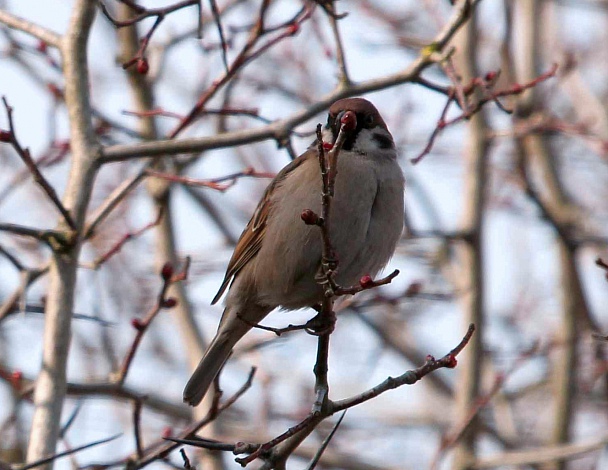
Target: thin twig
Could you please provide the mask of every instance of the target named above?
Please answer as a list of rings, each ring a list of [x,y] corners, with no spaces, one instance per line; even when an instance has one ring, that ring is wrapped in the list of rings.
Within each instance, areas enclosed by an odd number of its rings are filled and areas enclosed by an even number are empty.
[[[163,216],[162,206],[158,211],[156,218],[152,221],[136,231],[127,233],[124,235],[106,252],[97,257],[92,263],[82,265],[88,268],[96,270],[103,264],[107,262],[108,260],[119,252],[126,243],[137,238],[150,229],[160,224]]]
[[[180,176],[175,174],[159,172],[154,170],[146,170],[147,175],[190,186],[197,187],[207,187],[218,191],[223,192],[235,185],[239,179],[248,177],[255,178],[272,178],[277,175],[272,173],[262,172],[258,172],[250,167],[242,171],[221,177],[205,180],[198,179]]]
[[[86,224],[84,232],[84,239],[87,240],[93,236],[98,225],[105,220],[108,216],[129,193],[134,190],[137,186],[144,178],[146,173],[145,174],[145,168],[138,172],[135,176],[125,181],[114,190],[110,194],[106,199],[90,217],[91,221]]]
[[[327,108],[337,99],[356,96],[417,80],[425,69],[436,63],[430,53],[442,50],[458,30],[470,17],[480,0],[471,0],[465,8],[458,8],[432,43],[404,70],[387,76],[358,83],[345,88],[338,88],[295,114],[256,129],[228,132],[209,137],[174,140],[173,138],[142,143],[110,146],[103,149],[99,164],[121,161],[145,157],[157,157],[231,147],[273,139],[282,142],[296,126],[305,122]],[[197,107],[191,113],[195,118],[202,107]],[[170,134],[175,137],[182,129],[176,129]]]
[[[135,442],[136,446],[136,450],[138,458],[142,458],[144,454],[143,449],[141,433],[141,420],[142,400],[135,400],[133,406],[133,429]]]
[[[7,99],[3,95],[2,100],[6,110],[9,127],[9,138],[8,143],[10,143],[26,165],[29,170],[36,181],[47,195],[51,201],[59,211],[68,225],[72,230],[76,230],[76,225],[69,212],[63,205],[56,192],[44,177],[38,168],[31,156],[29,149],[22,147],[17,139],[12,115],[13,109],[8,103]]]
[[[0,9],[0,22],[13,29],[22,31],[38,39],[48,45],[58,48],[60,48],[61,40],[61,36],[58,34],[40,25],[11,14],[5,9]]]
[[[499,103],[498,99],[507,96],[515,96],[520,94],[527,90],[532,88],[554,76],[555,76],[559,65],[555,64],[547,71],[534,79],[524,84],[516,84],[506,89],[494,92],[490,92],[486,83],[483,79],[475,78],[472,82],[469,88],[456,87],[456,90],[463,90],[462,93],[465,96],[473,91],[475,87],[481,87],[488,93],[474,104],[468,107],[459,115],[449,120],[445,119],[447,112],[449,106],[454,99],[455,91],[448,93],[448,100],[443,110],[440,118],[423,151],[417,156],[411,159],[412,164],[417,164],[429,153],[438,134],[446,128],[464,120],[467,120],[480,111],[485,104],[492,102],[499,104],[500,109],[506,112],[510,112]],[[494,81],[494,76],[492,75],[490,80]]]
[[[337,431],[345,416],[347,410],[344,410],[337,421],[329,435],[324,440],[311,461],[305,470],[314,470],[319,461],[330,442],[333,437]]]
[[[222,57],[226,73],[228,73],[228,69],[229,69],[227,53],[228,45],[225,36],[221,20],[221,15],[215,0],[209,0],[210,5],[214,21],[216,23],[218,34],[220,40]]]
[[[152,322],[162,308],[173,308],[176,304],[174,299],[165,297],[171,284],[186,279],[191,259],[187,258],[180,273],[176,274],[173,273],[173,267],[168,263],[164,265],[161,271],[161,276],[163,283],[159,292],[155,303],[151,308],[143,319],[134,318],[131,323],[136,331],[135,337],[118,371],[113,374],[112,379],[115,383],[123,385],[131,364],[140,343],[151,322]]]
[[[47,244],[51,249],[60,251],[69,247],[73,244],[74,240],[73,232],[69,233],[55,230],[39,229],[34,229],[32,228],[10,223],[0,223],[0,231],[12,233],[16,235],[34,238]]]
[[[19,466],[14,467],[14,470],[27,470],[53,462],[58,459],[81,451],[92,447],[106,443],[118,438],[123,434],[116,434],[116,435],[103,439],[62,452],[53,455],[49,457],[45,458],[29,463],[25,465]]]

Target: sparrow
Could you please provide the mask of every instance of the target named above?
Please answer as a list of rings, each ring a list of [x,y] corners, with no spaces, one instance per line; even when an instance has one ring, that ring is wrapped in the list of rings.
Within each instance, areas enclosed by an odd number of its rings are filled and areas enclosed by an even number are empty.
[[[274,309],[295,310],[313,306],[321,302],[324,296],[323,287],[314,279],[320,269],[322,257],[322,242],[319,227],[304,224],[301,218],[302,211],[308,208],[321,215],[322,206],[322,181],[316,140],[303,154],[284,167],[269,184],[251,219],[238,240],[222,283],[211,304],[216,304],[229,286],[225,307],[217,332],[184,389],[183,401],[193,406],[199,404],[239,340]],[[349,111],[356,115],[356,127],[348,132],[338,158],[337,174],[329,221],[329,235],[338,263],[334,279],[341,286],[353,286],[365,275],[375,276],[390,260],[403,230],[404,216],[404,178],[397,161],[397,153],[393,138],[385,122],[373,104],[361,97],[337,100],[330,108],[327,123],[323,130],[323,142],[334,144],[340,130],[342,116]]]

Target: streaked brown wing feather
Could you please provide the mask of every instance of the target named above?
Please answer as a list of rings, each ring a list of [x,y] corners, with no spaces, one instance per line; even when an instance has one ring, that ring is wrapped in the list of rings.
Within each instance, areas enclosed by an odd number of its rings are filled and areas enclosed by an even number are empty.
[[[212,301],[213,304],[217,303],[231,282],[242,268],[257,254],[260,249],[266,229],[266,224],[272,209],[271,199],[275,188],[287,175],[293,171],[309,158],[317,158],[317,154],[315,150],[316,146],[313,145],[310,149],[294,160],[282,169],[272,181],[266,189],[263,196],[254,213],[240,237],[236,245],[235,249],[228,265],[226,273],[222,283],[216,295]]]

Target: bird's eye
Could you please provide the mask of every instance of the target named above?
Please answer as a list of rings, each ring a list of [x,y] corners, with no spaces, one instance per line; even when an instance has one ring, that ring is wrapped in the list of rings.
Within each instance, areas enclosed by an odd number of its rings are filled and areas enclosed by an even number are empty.
[[[365,116],[365,124],[367,127],[371,127],[375,122],[374,116],[370,114],[369,114]]]

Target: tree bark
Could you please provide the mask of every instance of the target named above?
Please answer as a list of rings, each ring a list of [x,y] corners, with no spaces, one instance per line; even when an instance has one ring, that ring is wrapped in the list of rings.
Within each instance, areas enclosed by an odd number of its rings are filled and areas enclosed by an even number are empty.
[[[34,395],[34,412],[26,461],[31,462],[54,454],[60,427],[61,413],[66,390],[66,369],[70,345],[73,305],[77,276],[78,260],[81,246],[80,233],[77,233],[77,242],[66,250],[56,249],[50,266],[48,296],[46,304],[42,365],[36,384]],[[65,102],[68,112],[70,127],[70,145],[72,160],[66,192],[62,201],[75,221],[77,232],[81,232],[92,189],[96,169],[95,160],[99,153],[91,120],[87,58],[87,45],[89,34],[96,10],[96,3],[88,0],[77,0],[74,6],[68,29],[61,42],[65,83]],[[50,462],[43,469],[53,468]],[[66,229],[63,223],[61,229]]]

